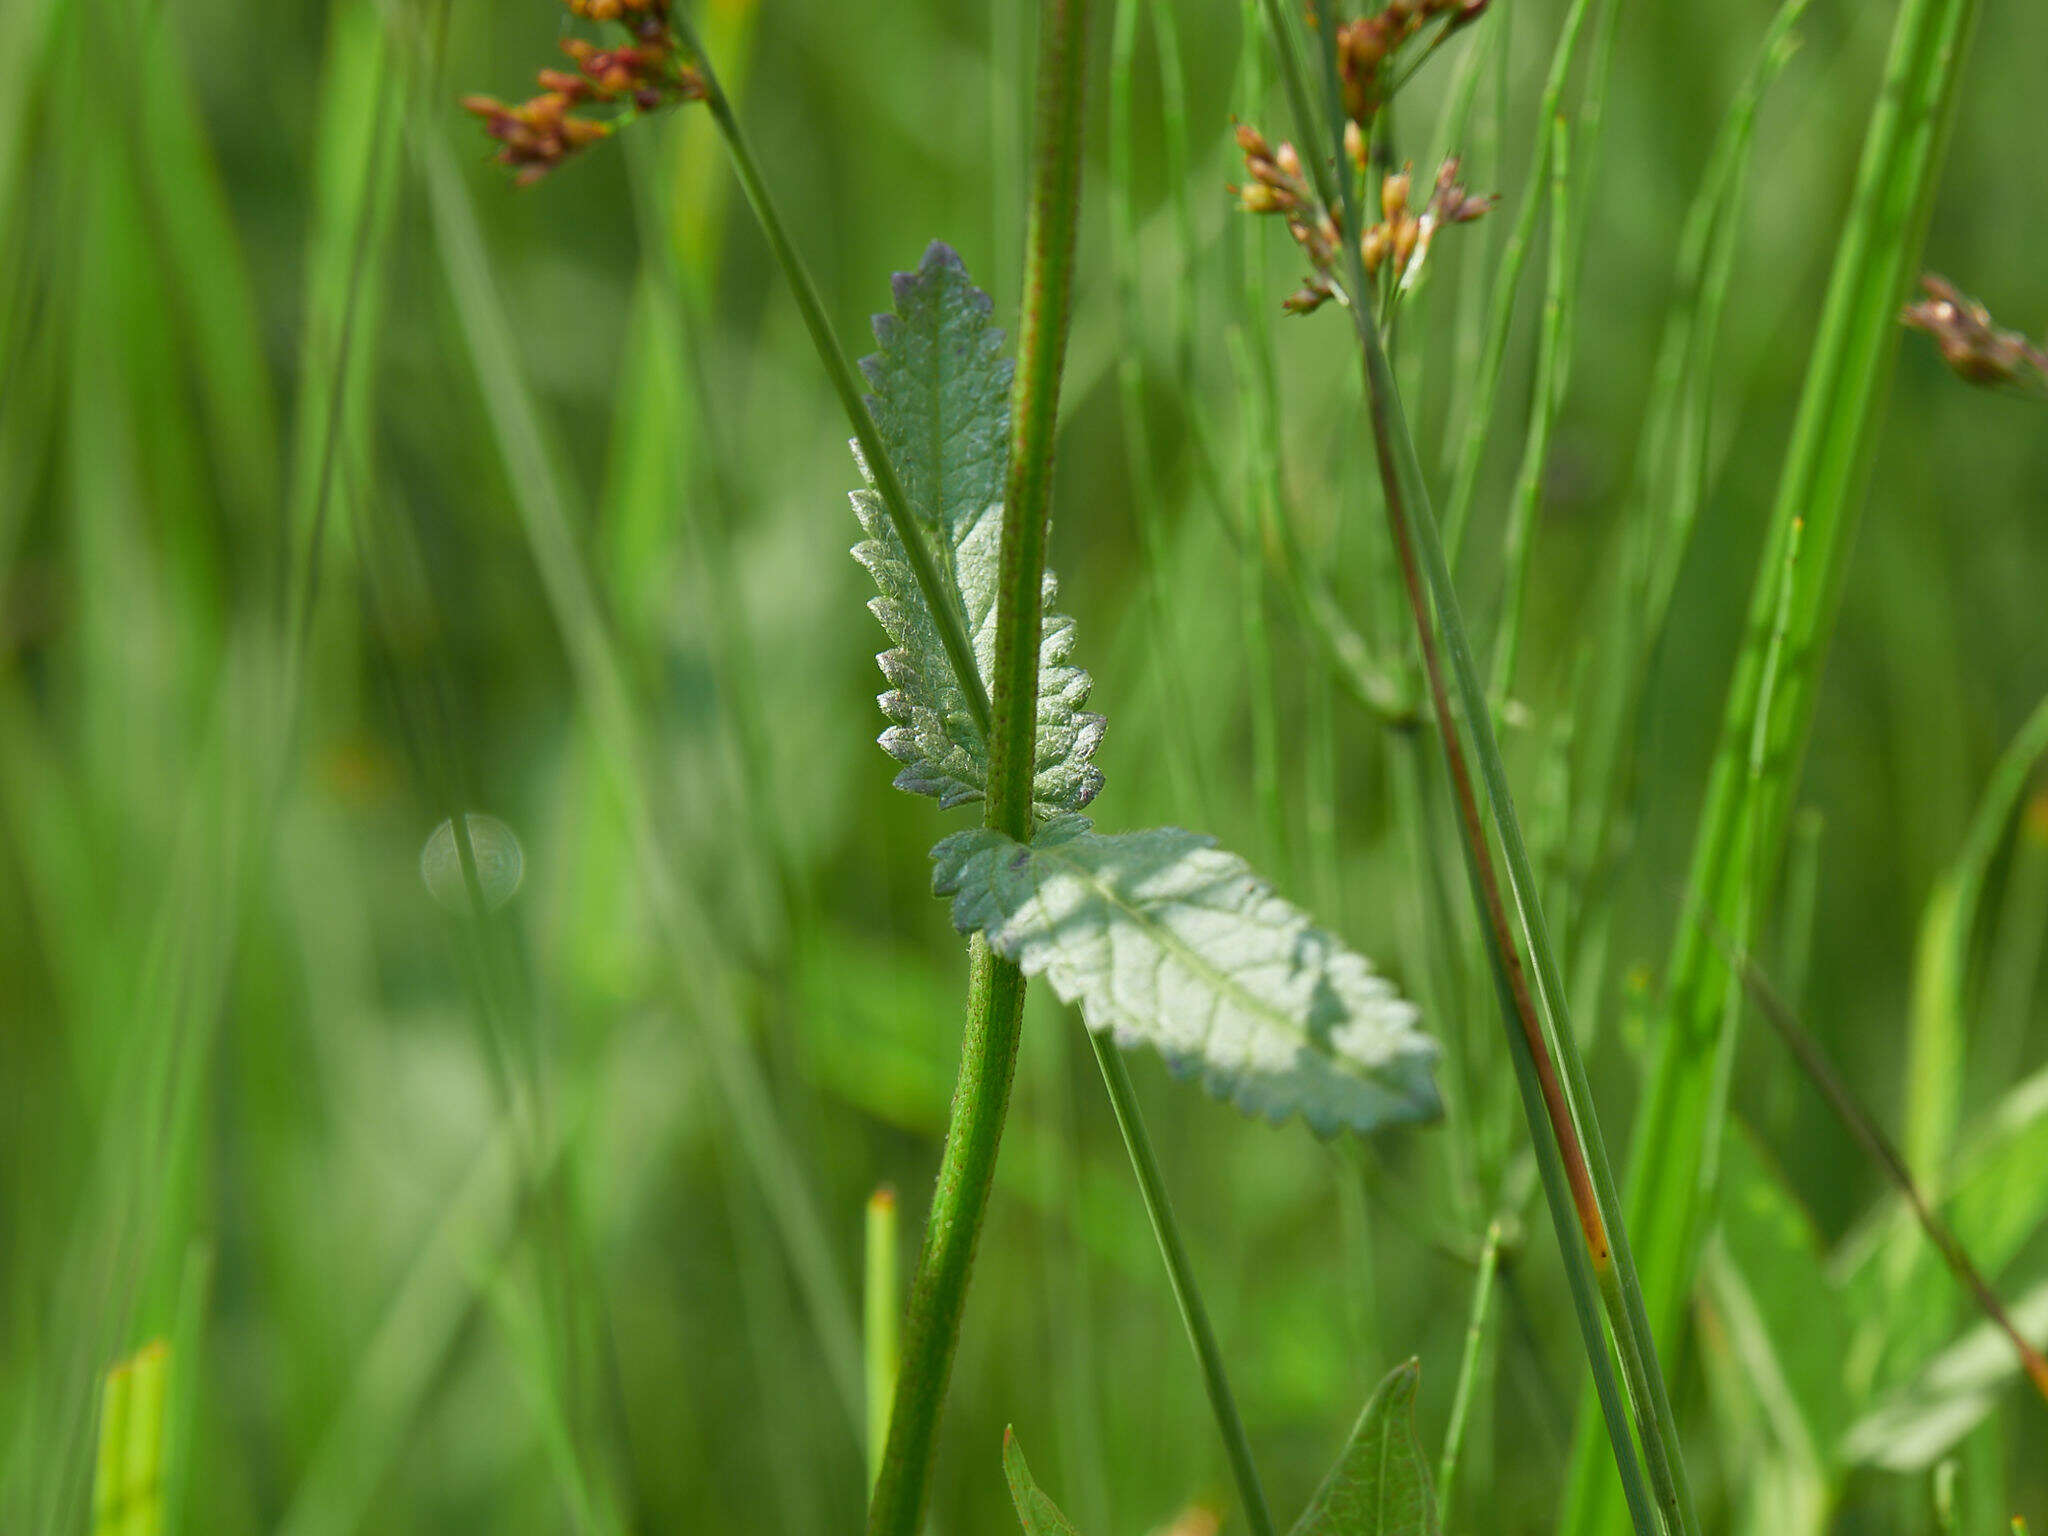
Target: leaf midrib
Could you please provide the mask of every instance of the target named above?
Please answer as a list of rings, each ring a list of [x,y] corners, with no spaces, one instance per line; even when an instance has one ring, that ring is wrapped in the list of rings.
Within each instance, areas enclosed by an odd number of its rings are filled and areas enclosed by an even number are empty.
[[[1073,871],[1110,906],[1128,916],[1134,923],[1159,935],[1158,945],[1179,960],[1186,968],[1206,978],[1217,992],[1242,1000],[1243,1011],[1278,1021],[1277,1028],[1299,1041],[1309,1051],[1335,1065],[1344,1074],[1385,1088],[1387,1077],[1329,1047],[1319,1045],[1311,1033],[1238,984],[1228,973],[1219,970],[1197,951],[1185,944],[1173,931],[1127,901],[1088,866],[1063,854],[1064,844],[1057,848],[1032,847],[1033,857],[1054,861]],[[1213,1017],[1207,1029],[1212,1036],[1216,1026]],[[1042,890],[1042,882],[1034,880],[1034,890]],[[1204,1038],[1204,1053],[1207,1057],[1208,1035]],[[1396,1098],[1407,1097],[1396,1090]]]

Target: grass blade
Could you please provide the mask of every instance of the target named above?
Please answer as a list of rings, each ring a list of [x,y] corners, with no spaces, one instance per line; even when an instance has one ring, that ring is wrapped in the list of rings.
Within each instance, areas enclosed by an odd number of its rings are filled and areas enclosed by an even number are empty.
[[[1755,585],[1747,637],[1727,698],[1721,747],[1714,763],[1667,981],[1666,1024],[1641,1110],[1628,1175],[1630,1225],[1637,1234],[1646,1314],[1660,1347],[1674,1345],[1711,1203],[1695,1174],[1725,1114],[1724,1080],[1714,1068],[1731,1024],[1728,975],[1705,935],[1702,919],[1709,915],[1743,948],[1755,939],[1741,924],[1760,860],[1776,862],[1791,812],[1794,774],[1816,701],[1821,653],[1834,622],[1875,430],[1895,349],[1895,312],[1924,229],[1978,5],[1977,0],[1904,0],[1815,345]],[[1618,1512],[1596,1491],[1600,1441],[1584,1416],[1574,1458],[1572,1511],[1562,1528],[1582,1536],[1619,1529]],[[1802,555],[1790,589],[1785,651],[1791,661],[1771,691],[1769,715],[1757,718],[1787,548],[1803,518]],[[1760,728],[1770,772],[1752,783],[1747,767],[1749,741]]]

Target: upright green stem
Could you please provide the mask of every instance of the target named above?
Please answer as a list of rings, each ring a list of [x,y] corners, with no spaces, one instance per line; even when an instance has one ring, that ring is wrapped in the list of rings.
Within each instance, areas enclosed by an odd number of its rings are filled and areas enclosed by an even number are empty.
[[[1014,1070],[1025,990],[1022,972],[995,955],[978,935],[972,940],[968,1017],[941,1165],[909,1300],[885,1448],[874,1482],[867,1527],[870,1536],[913,1536],[919,1528],[942,1409],[981,1225],[986,1211]]]
[[[1675,1421],[1649,1332],[1596,1117],[1570,1032],[1561,975],[1542,915],[1537,887],[1436,523],[1378,326],[1364,305],[1371,291],[1355,239],[1343,241],[1353,320],[1365,366],[1368,405],[1390,531],[1400,562],[1458,806],[1472,882],[1497,965],[1504,1011],[1547,1187],[1552,1180],[1551,1149],[1566,1179],[1584,1247],[1578,1248],[1564,1219],[1557,1221],[1588,1355],[1637,1527],[1647,1529],[1633,1486],[1634,1455],[1610,1387],[1612,1360],[1597,1319],[1584,1304],[1579,1263],[1591,1263],[1628,1378],[1646,1461],[1666,1529],[1692,1536],[1699,1528],[1677,1441]],[[1351,178],[1331,176],[1328,165],[1344,163],[1332,39],[1325,38],[1326,114],[1311,107],[1279,0],[1264,0],[1305,143],[1325,139],[1332,152],[1306,155],[1329,205],[1343,208],[1345,230],[1362,228]],[[1429,615],[1415,567],[1418,547],[1467,726],[1471,734],[1544,1008],[1539,1016],[1506,915],[1489,841],[1479,816],[1457,723],[1447,699]],[[1553,1046],[1571,1081],[1569,1096],[1560,1087]]]
[[[1012,394],[1012,436],[999,571],[1000,593],[994,664],[994,712],[987,824],[1023,841],[1031,836],[1042,609],[1041,600],[1059,390],[1069,324],[1080,187],[1082,115],[1088,0],[1042,0],[1034,153],[1017,370]]]
[[[679,5],[671,14],[677,34],[705,82],[705,104],[726,142],[731,162],[773,256],[793,294],[820,361],[838,395],[865,464],[893,526],[906,551],[926,606],[938,627],[942,644],[982,732],[992,730],[992,705],[977,667],[958,601],[942,577],[870,412],[854,369],[835,335],[815,284],[782,223],[730,101],[684,9]]]
[[[1242,1420],[1229,1384],[1218,1343],[1194,1278],[1191,1262],[1172,1209],[1126,1067],[1112,1039],[1091,1030],[1088,1034],[1125,1144],[1182,1319],[1197,1360],[1253,1536],[1274,1536],[1275,1529]]]
[[[1927,223],[1981,0],[1900,0],[1883,82],[1872,112],[1756,577],[1746,634],[1724,706],[1721,742],[1707,782],[1681,915],[1666,972],[1664,1022],[1638,1111],[1630,1167],[1629,1220],[1641,1236],[1647,1282],[1630,1299],[1643,1331],[1670,1345],[1676,1340],[1716,1191],[1701,1173],[1725,1117],[1727,1074],[1718,1067],[1734,1044],[1730,978],[1708,939],[1702,915],[1710,915],[1742,950],[1753,944],[1743,909],[1753,881],[1768,881],[1782,850],[1801,758],[1861,511],[1875,433],[1896,350],[1897,308]],[[1802,557],[1787,621],[1784,668],[1768,701],[1762,699],[1767,647],[1793,520],[1803,523]],[[1585,1535],[1609,1528],[1589,1482],[1593,1452],[1582,1438],[1575,1452],[1568,1531]],[[1753,780],[1745,750],[1760,717],[1765,725],[1769,773]]]
[[[1087,0],[1042,0],[1030,211],[1000,565],[986,825],[1024,842],[1032,836],[1041,609],[1054,437],[1070,306],[1078,207]],[[942,1407],[979,1233],[988,1200],[1014,1069],[1026,985],[1021,971],[973,939],[969,1018],[940,1173],[912,1291],[888,1440],[869,1512],[869,1536],[914,1536],[921,1518]]]
[[[1440,1463],[1438,1488],[1439,1508],[1448,1513],[1452,1506],[1452,1492],[1461,1454],[1466,1424],[1479,1371],[1482,1344],[1498,1265],[1502,1231],[1499,1217],[1489,1223],[1482,1247],[1462,1356]]]

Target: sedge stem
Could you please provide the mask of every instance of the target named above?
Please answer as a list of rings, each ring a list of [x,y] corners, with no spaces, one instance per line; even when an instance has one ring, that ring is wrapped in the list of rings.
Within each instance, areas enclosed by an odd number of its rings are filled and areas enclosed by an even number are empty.
[[[1275,1528],[1214,1331],[1198,1289],[1187,1249],[1172,1208],[1126,1066],[1112,1038],[1088,1029],[1088,1037],[1103,1078],[1190,1343],[1196,1357],[1252,1536],[1274,1536]]]
[[[992,703],[975,661],[958,598],[942,577],[900,478],[866,404],[866,396],[830,322],[815,283],[782,222],[736,114],[691,23],[679,5],[671,18],[678,37],[704,81],[704,102],[726,144],[730,161],[769,248],[791,291],[819,359],[841,403],[867,469],[905,551],[952,668],[979,729],[986,735],[992,731]]]
[[[1626,1489],[1640,1470],[1630,1445],[1629,1428],[1610,1389],[1613,1359],[1597,1314],[1586,1307],[1573,1250],[1599,1274],[1602,1294],[1614,1293],[1609,1315],[1637,1404],[1637,1426],[1666,1530],[1692,1536],[1699,1530],[1668,1400],[1585,1079],[1570,1033],[1561,979],[1541,913],[1533,873],[1421,470],[1377,323],[1364,303],[1371,292],[1357,240],[1341,240],[1352,316],[1364,363],[1367,401],[1391,538],[1396,548],[1458,808],[1469,873],[1493,957],[1524,1098],[1549,1193],[1552,1182],[1548,1150],[1556,1150],[1580,1232],[1576,1243],[1565,1220],[1557,1221],[1586,1351]],[[1362,229],[1352,177],[1331,175],[1330,166],[1345,164],[1333,35],[1322,38],[1326,113],[1312,110],[1280,0],[1263,0],[1304,142],[1330,146],[1304,156],[1329,207],[1343,209],[1342,229]],[[1513,931],[1508,926],[1500,881],[1436,651],[1435,626],[1439,626],[1482,775],[1545,1008],[1539,1015]],[[1548,1018],[1571,1080],[1569,1096],[1561,1085],[1544,1019]],[[1427,575],[1427,601],[1415,566],[1418,545]],[[1631,1510],[1639,1530],[1651,1530],[1632,1495]]]

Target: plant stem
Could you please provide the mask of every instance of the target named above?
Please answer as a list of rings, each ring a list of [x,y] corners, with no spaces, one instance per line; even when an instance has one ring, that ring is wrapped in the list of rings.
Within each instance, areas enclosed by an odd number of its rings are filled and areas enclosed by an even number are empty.
[[[2009,1341],[2025,1374],[2043,1399],[2048,1401],[2048,1359],[2023,1336],[1996,1292],[1918,1184],[1905,1158],[1848,1086],[1792,1008],[1777,993],[1751,959],[1737,949],[1708,913],[1697,917],[1749,998],[1772,1026],[1800,1066],[1859,1143],[1897,1187],[1929,1241],[1984,1314]]]
[[[1902,0],[1794,423],[1751,598],[1747,633],[1730,682],[1666,980],[1664,1023],[1637,1114],[1631,1158],[1629,1218],[1639,1231],[1648,1281],[1631,1303],[1666,1345],[1676,1339],[1715,1190],[1699,1173],[1725,1115],[1725,1074],[1716,1068],[1733,1044],[1729,979],[1697,917],[1708,913],[1745,948],[1754,937],[1743,929],[1753,863],[1776,864],[1790,819],[1794,782],[1817,699],[1823,654],[1833,628],[1870,464],[1869,448],[1896,355],[1896,311],[1927,222],[1981,0]],[[1785,642],[1789,662],[1766,709],[1760,708],[1766,648],[1793,520],[1802,520],[1804,557],[1793,591]],[[1587,1480],[1592,1455],[1582,1439],[1575,1451],[1570,1532],[1589,1533],[1604,1528]],[[1769,772],[1753,780],[1745,751],[1759,715],[1764,716]]]
[[[993,702],[996,722],[992,738],[987,825],[1024,841],[1031,836],[1044,568],[1059,391],[1068,333],[1080,188],[1082,113],[1088,0],[1042,0],[1034,152],[1017,370],[1012,395],[1012,432],[1000,560]]]
[[[985,1214],[1014,1071],[1025,990],[1022,972],[992,953],[978,935],[970,941],[970,981],[967,1024],[941,1164],[909,1300],[884,1453],[874,1483],[866,1530],[873,1536],[913,1536],[919,1528],[942,1409],[982,1220]]]
[[[1087,0],[1044,0],[1040,9],[1038,83],[1024,285],[1000,559],[986,826],[1025,842],[1032,837],[1043,578],[1058,397],[1069,319],[1078,209]],[[973,939],[968,1024],[938,1183],[913,1284],[887,1446],[869,1510],[869,1536],[914,1536],[921,1520],[937,1431],[979,1233],[986,1209],[1014,1070],[1025,990],[1023,973]]]
[[[978,727],[986,734],[992,730],[992,705],[975,661],[958,599],[943,579],[896,470],[869,411],[857,376],[834,332],[814,282],[782,223],[731,103],[683,7],[677,5],[671,17],[678,36],[704,80],[706,106],[726,142],[730,160],[772,254],[795,299],[818,356],[839,398],[869,474],[908,556],[918,585]]]
[[[885,1184],[871,1194],[865,1214],[864,1358],[867,1393],[868,1468],[870,1489],[879,1475],[897,1373],[899,1313],[897,1263],[897,1223],[895,1190]]]
[[[1490,1306],[1502,1235],[1500,1218],[1489,1223],[1482,1247],[1464,1345],[1440,1465],[1437,1490],[1440,1510],[1450,1513],[1452,1492],[1477,1375],[1485,1326]]]
[[[1125,1063],[1112,1039],[1089,1029],[1088,1034],[1152,1227],[1224,1444],[1252,1536],[1274,1536],[1275,1528],[1213,1330],[1198,1289],[1185,1243],[1178,1227]]]
[[[1667,1529],[1692,1536],[1699,1530],[1661,1371],[1652,1345],[1583,1069],[1572,1042],[1561,976],[1542,916],[1537,887],[1419,464],[1378,328],[1365,305],[1371,290],[1355,238],[1342,241],[1351,295],[1350,309],[1365,365],[1368,407],[1387,511],[1456,797],[1474,892],[1494,954],[1511,1044],[1534,1071],[1523,1076],[1524,1102],[1549,1188],[1551,1177],[1542,1114],[1576,1213],[1586,1257],[1596,1273],[1633,1393],[1644,1454]],[[1578,1104],[1565,1096],[1506,912],[1455,718],[1450,709],[1415,560],[1417,543],[1487,792],[1543,1001]],[[1324,39],[1326,117],[1313,114],[1278,0],[1264,0],[1305,141],[1313,145],[1317,123],[1327,123],[1332,164],[1344,164],[1333,36]],[[1575,1246],[1553,1195],[1553,1212],[1579,1304],[1581,1330],[1626,1491],[1634,1464],[1626,1425],[1608,1388],[1612,1360],[1598,1323],[1578,1295]],[[1331,206],[1342,206],[1346,230],[1362,229],[1351,177],[1331,177],[1323,153],[1306,155]],[[1648,1528],[1632,1497],[1632,1512],[1639,1530]]]

